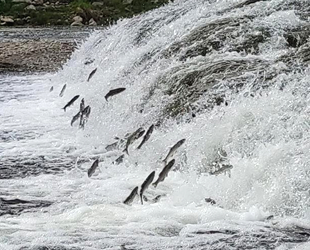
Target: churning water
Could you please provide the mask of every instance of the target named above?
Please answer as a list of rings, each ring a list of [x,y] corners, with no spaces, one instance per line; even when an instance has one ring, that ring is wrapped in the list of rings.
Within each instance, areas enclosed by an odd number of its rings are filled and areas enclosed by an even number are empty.
[[[310,3],[306,0],[234,1],[180,0],[163,7],[132,19],[124,20],[103,31],[94,32],[71,57],[62,70],[54,75],[13,76],[1,77],[0,102],[0,175],[0,249],[10,250],[79,249],[310,249],[310,71],[308,67],[310,59],[309,23]],[[122,203],[135,186],[139,186],[154,169],[157,177],[163,166],[162,160],[174,144],[183,138],[187,139],[174,156],[176,163],[166,179],[155,188],[151,185],[145,194],[148,198],[163,195],[158,203],[145,202],[142,206],[137,197],[131,206]],[[112,164],[122,153],[123,147],[107,151],[106,146],[142,127],[146,129],[152,124],[156,125],[153,134],[140,150],[136,149],[141,139],[129,146],[129,153],[120,164]],[[84,129],[79,129],[78,124],[70,125],[71,118],[78,112],[81,97],[92,109]],[[210,175],[221,163],[232,166],[229,174]],[[104,97],[108,91],[125,86],[125,91],[110,98],[107,103]],[[94,175],[88,179],[87,171],[97,157],[100,163]],[[81,96],[65,113],[61,108],[75,95]],[[96,68],[96,72],[88,83],[86,78]],[[215,205],[205,202],[205,198],[215,199]],[[58,96],[65,83],[67,87],[63,96]]]

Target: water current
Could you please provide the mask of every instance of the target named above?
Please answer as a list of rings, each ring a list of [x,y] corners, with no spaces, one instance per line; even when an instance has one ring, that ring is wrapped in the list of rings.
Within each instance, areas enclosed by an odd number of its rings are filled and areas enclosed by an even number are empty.
[[[310,57],[310,2],[303,0],[237,1],[177,0],[158,9],[130,19],[122,20],[107,29],[94,32],[73,54],[70,60],[55,74],[17,76],[0,75],[0,249],[7,250],[186,249],[310,249]],[[141,185],[153,170],[156,180],[164,165],[162,161],[172,146],[182,139],[186,140],[168,160],[175,159],[175,163],[166,178],[155,187],[151,184],[144,194],[149,199],[142,204],[137,196],[130,205],[122,203],[134,188]],[[128,136],[141,127],[147,130],[153,123],[155,128],[148,141],[138,150],[142,137],[129,145],[127,154],[123,152]],[[82,97],[92,109],[83,129],[79,127],[79,120],[70,126],[71,118],[79,112]],[[87,172],[97,158],[100,164],[92,176],[88,177]],[[123,87],[125,91],[105,99],[110,90]],[[76,95],[80,96],[65,112],[62,108]],[[114,161],[124,154],[123,161]],[[160,200],[152,201],[160,194]],[[59,95],[65,84],[67,88]]]

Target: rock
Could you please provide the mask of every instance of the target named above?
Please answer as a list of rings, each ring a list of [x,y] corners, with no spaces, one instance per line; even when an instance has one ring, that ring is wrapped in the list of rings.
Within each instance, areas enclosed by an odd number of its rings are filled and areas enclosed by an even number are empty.
[[[71,23],[71,26],[83,26],[83,23],[75,21],[76,22]]]
[[[13,18],[9,16],[0,16],[0,19],[1,25],[12,25],[14,22]]]
[[[26,3],[31,4],[32,3],[31,0],[12,0],[12,3]]]
[[[27,10],[36,10],[36,7],[35,6],[31,4],[31,5],[28,6],[24,9]]]
[[[72,20],[75,22],[83,23],[81,22],[83,22],[83,18],[79,16],[75,16],[75,18],[74,16]]]
[[[89,21],[89,25],[91,26],[95,26],[98,24],[96,22],[92,17]]]
[[[132,4],[133,0],[124,0],[122,1],[124,5],[125,3],[127,5],[128,4]]]
[[[93,1],[92,6],[97,7],[101,7],[105,4],[102,2],[94,2]]]
[[[42,6],[44,4],[44,0],[34,0],[32,3],[33,5],[38,6]]]

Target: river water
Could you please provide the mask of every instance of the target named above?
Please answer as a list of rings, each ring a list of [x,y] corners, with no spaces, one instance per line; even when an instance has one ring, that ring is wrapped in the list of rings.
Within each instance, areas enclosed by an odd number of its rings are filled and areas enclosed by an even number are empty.
[[[305,53],[308,41],[299,33],[300,45],[293,46],[285,39],[287,32],[296,32],[309,23],[306,14],[310,9],[309,2],[284,0],[256,1],[249,5],[238,5],[243,1],[224,1],[180,0],[132,19],[122,20],[116,25],[102,31],[95,31],[74,53],[63,69],[55,74],[16,76],[0,76],[0,249],[12,250],[129,249],[310,249],[310,97],[310,73]],[[176,162],[166,179],[155,188],[151,185],[144,194],[150,199],[162,195],[157,203],[145,202],[142,206],[137,196],[131,206],[122,204],[133,188],[140,185],[152,171],[156,171],[155,179],[163,167],[162,161],[172,146],[184,137],[185,142],[173,156]],[[107,150],[108,145],[141,127],[146,129],[152,124],[156,125],[150,138],[141,149],[137,150],[141,138],[129,146],[129,153],[119,165],[114,162],[123,152],[123,147]],[[83,130],[77,123],[70,125],[71,118],[79,111],[79,104],[83,97],[92,110]],[[212,175],[213,171],[226,164],[232,167],[227,174]],[[107,91],[124,86],[125,91],[106,100]],[[90,178],[86,174],[95,159],[99,159],[99,167]],[[77,94],[80,98],[64,112],[63,107]],[[253,38],[262,37],[248,46],[248,34]],[[206,203],[205,198],[212,198],[217,204]],[[65,83],[66,88],[62,97],[58,96]],[[95,73],[88,82],[90,72],[97,68]]]

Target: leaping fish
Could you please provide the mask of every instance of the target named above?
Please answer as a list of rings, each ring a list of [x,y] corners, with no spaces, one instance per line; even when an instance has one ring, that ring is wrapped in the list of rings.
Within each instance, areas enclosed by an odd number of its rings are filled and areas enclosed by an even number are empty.
[[[73,117],[71,121],[71,126],[73,126],[74,122],[79,119],[80,115],[81,117],[81,112],[80,111],[74,116]]]
[[[88,171],[88,177],[91,177],[95,171],[99,164],[99,159],[98,159],[94,161],[92,165]]]
[[[158,179],[152,184],[154,187],[158,187],[157,186],[160,182],[164,181],[166,177],[167,177],[169,172],[173,166],[175,162],[175,159],[174,159],[170,161],[163,169],[160,173]]]
[[[185,141],[185,139],[183,139],[179,141],[172,147],[171,147],[167,155],[163,161],[166,164],[169,157],[172,157],[176,151],[180,146],[182,146]]]
[[[84,110],[85,106],[84,97],[81,101],[80,106],[80,112],[82,112]]]
[[[74,96],[66,105],[65,105],[63,109],[64,109],[65,112],[66,110],[66,108],[70,107],[72,104],[73,106],[73,104],[79,97],[79,95]]]
[[[146,179],[141,186],[140,193],[141,204],[143,205],[143,194],[149,186],[153,181],[155,175],[155,171],[153,171]]]
[[[123,203],[127,205],[129,205],[133,202],[134,198],[138,195],[138,186],[134,188],[128,197],[127,197]]]
[[[88,79],[87,80],[88,83],[89,81],[93,76],[96,72],[97,70],[97,68],[96,68],[92,71],[91,70],[91,74],[90,72]]]
[[[59,95],[61,97],[62,97],[66,88],[66,84],[65,83]]]
[[[144,134],[145,130],[141,127],[134,132],[134,133],[129,136],[126,143],[126,148],[125,146],[124,153],[125,151],[128,155],[129,154],[128,152],[128,148],[130,144],[131,144],[136,140],[138,139]]]
[[[81,114],[80,119],[80,128],[84,128],[86,122],[90,114],[91,110],[90,106],[88,104],[88,106],[84,108]]]
[[[144,137],[143,138],[142,142],[140,144],[137,148],[138,149],[140,149],[143,145],[145,143],[148,141],[154,129],[154,124],[152,124],[147,131]]]
[[[116,95],[124,91],[125,90],[127,89],[125,88],[115,88],[117,89],[113,89],[108,92],[105,96],[106,101],[108,101],[108,98],[112,96]]]

